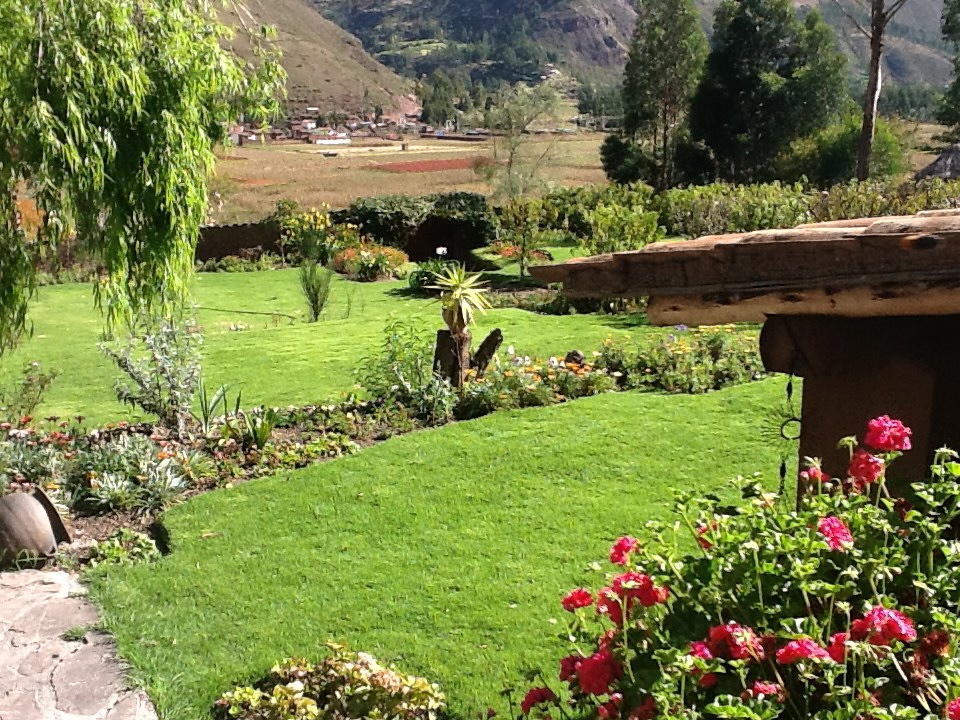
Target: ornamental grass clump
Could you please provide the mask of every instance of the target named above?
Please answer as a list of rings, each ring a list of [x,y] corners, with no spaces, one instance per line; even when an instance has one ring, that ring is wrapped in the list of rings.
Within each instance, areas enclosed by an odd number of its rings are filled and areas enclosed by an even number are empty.
[[[886,469],[910,447],[911,430],[885,415],[870,422],[861,443],[849,437],[850,465],[843,478],[829,478],[814,460],[801,475],[801,500],[770,493],[754,480],[737,482],[744,502],[732,507],[713,496],[690,492],[677,497],[675,524],[649,523],[649,543],[627,535],[618,539],[609,552],[613,569],[599,590],[575,588],[559,601],[571,620],[563,637],[572,646],[553,675],[526,693],[519,711],[528,716],[648,720],[655,718],[734,718],[750,720],[883,720],[943,717],[960,720],[960,655],[957,648],[960,595],[960,547],[954,528],[960,513],[960,463],[952,450],[938,450],[929,481],[914,485],[907,499],[891,496]]]
[[[380,663],[369,654],[347,652],[343,646],[328,643],[330,655],[315,664],[303,659],[286,659],[273,667],[269,676],[255,687],[239,687],[222,695],[216,704],[217,717],[244,720],[310,720],[318,718],[333,720],[434,720],[445,708],[445,699],[438,686],[423,678],[404,674]]]

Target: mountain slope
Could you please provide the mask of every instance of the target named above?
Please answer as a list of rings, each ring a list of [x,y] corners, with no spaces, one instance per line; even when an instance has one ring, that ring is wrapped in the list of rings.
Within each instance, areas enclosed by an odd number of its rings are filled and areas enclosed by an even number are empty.
[[[303,0],[245,0],[243,18],[238,17],[237,5],[231,4],[223,14],[223,21],[236,27],[242,23],[248,27],[264,24],[276,26],[277,41],[283,52],[283,65],[288,74],[288,103],[293,110],[308,106],[318,106],[324,111],[359,111],[366,95],[368,106],[381,105],[386,109],[397,108],[409,103],[404,99],[412,90],[411,83],[377,61],[365,50],[358,39],[321,15]],[[242,55],[249,54],[249,46],[244,40],[242,34],[238,34],[234,47]]]
[[[464,67],[496,76],[498,62],[503,80],[530,70],[534,60],[551,60],[578,74],[615,78],[621,72],[636,15],[632,0],[475,0],[465,3],[460,0],[311,0],[320,11],[360,37],[368,50],[396,69],[415,76],[438,68]],[[901,83],[920,82],[941,85],[949,78],[951,63],[949,50],[940,40],[939,25],[942,0],[909,0],[888,29],[886,67],[887,77]],[[839,43],[849,57],[852,75],[864,73],[865,43],[833,0],[794,0],[801,13],[816,6],[835,30]],[[504,62],[505,47],[520,35],[540,50],[522,46],[518,63]],[[709,28],[717,0],[697,0],[705,29]],[[841,0],[852,12],[856,7],[851,0]]]

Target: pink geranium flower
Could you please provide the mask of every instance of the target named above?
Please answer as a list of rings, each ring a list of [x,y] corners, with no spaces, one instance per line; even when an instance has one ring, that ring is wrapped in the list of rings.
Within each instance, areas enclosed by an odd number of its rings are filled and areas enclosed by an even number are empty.
[[[854,482],[858,489],[862,489],[878,480],[882,474],[884,469],[884,464],[883,460],[862,449],[857,449],[852,456],[848,469],[848,475]]]
[[[831,550],[838,551],[842,551],[848,549],[853,545],[854,539],[848,527],[840,518],[833,516],[827,516],[820,519],[818,523],[818,530],[825,539]]]
[[[888,414],[869,420],[864,440],[864,444],[878,451],[886,452],[911,450],[912,431],[899,420],[890,418]]]
[[[630,555],[638,546],[638,541],[634,538],[630,536],[623,536],[616,541],[611,548],[609,555],[610,562],[619,565],[626,565]]]
[[[811,638],[807,637],[801,637],[794,640],[789,641],[785,646],[777,650],[776,657],[777,662],[781,664],[792,664],[802,660],[813,659],[833,660],[828,652]]]
[[[865,640],[871,644],[881,646],[889,645],[894,639],[903,642],[913,642],[918,637],[911,619],[898,610],[875,606],[868,611],[863,618],[855,620],[851,623],[851,638],[857,640]]]
[[[775,699],[781,702],[785,699],[785,692],[783,688],[780,684],[761,680],[756,680],[752,686],[744,691],[741,696],[743,700],[763,698]]]

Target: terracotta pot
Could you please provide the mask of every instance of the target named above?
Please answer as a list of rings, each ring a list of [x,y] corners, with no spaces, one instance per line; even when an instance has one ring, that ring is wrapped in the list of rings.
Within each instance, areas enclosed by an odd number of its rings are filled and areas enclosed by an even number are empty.
[[[0,497],[0,568],[18,568],[42,566],[56,551],[58,542],[69,542],[69,536],[59,515],[47,496],[39,489],[32,493],[15,493]]]

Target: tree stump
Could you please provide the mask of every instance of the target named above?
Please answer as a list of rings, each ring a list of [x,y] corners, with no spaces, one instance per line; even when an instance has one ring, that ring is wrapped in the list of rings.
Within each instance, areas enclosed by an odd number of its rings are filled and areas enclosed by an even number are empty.
[[[471,336],[468,330],[454,335],[450,330],[438,330],[434,359],[434,371],[444,378],[449,380],[454,387],[458,388],[463,385],[467,372],[470,368],[470,352]]]
[[[484,340],[479,347],[476,353],[471,357],[471,368],[475,370],[478,378],[483,377],[485,371],[501,345],[503,341],[503,335],[500,329],[494,329]]]

